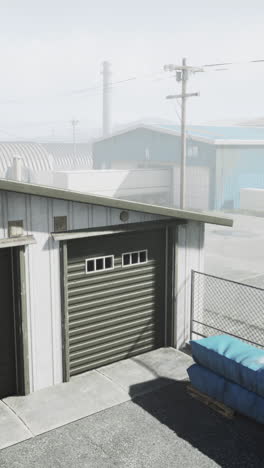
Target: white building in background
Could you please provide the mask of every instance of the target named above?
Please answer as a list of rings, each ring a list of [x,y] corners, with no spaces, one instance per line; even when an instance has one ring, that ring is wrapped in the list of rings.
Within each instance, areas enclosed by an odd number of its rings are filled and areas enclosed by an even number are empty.
[[[95,169],[86,171],[82,170],[54,171],[53,174],[41,172],[35,174],[35,179],[32,178],[32,182],[49,184],[49,179],[52,175],[52,185],[71,190],[78,190],[99,195],[108,196],[158,205],[175,207],[179,206],[180,176],[180,168],[175,166],[170,167],[117,169]],[[194,210],[209,210],[208,180],[209,174],[205,168],[188,167],[187,170],[186,208]]]
[[[240,206],[242,210],[246,210],[260,212],[264,212],[264,189],[246,188],[240,190]]]
[[[151,167],[145,166],[139,167],[102,169],[93,169],[93,159],[90,144],[77,144],[75,155],[73,151],[73,145],[65,143],[47,143],[43,144],[21,142],[17,143],[0,143],[0,178],[4,178],[39,184],[118,198],[165,206],[179,206],[180,169],[176,165]],[[187,187],[186,208],[197,210],[207,210],[209,206],[208,180],[209,174],[205,168],[187,167]],[[193,183],[198,180],[199,184]]]

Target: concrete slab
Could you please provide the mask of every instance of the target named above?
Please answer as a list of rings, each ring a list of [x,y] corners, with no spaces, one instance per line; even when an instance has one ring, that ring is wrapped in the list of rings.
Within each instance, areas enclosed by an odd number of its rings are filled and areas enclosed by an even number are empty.
[[[193,362],[191,357],[183,353],[172,348],[160,348],[160,349],[129,359],[112,364],[98,369],[98,372],[104,375],[120,386],[133,397],[137,395],[145,393],[161,387],[174,380],[184,380],[188,378],[186,370]]]
[[[18,443],[28,439],[32,437],[32,434],[17,416],[13,412],[6,404],[0,401],[0,449],[2,449]]]
[[[180,380],[185,380],[187,376],[186,370],[192,363],[192,359],[187,355],[172,348],[162,348],[148,353],[88,372],[82,375],[72,378],[70,382],[61,384],[41,390],[24,397],[8,397],[1,402],[0,415],[5,415],[0,421],[0,448],[6,447],[32,436],[41,434],[120,404],[129,400],[133,397],[156,389]],[[4,434],[7,423],[10,427],[9,434]]]
[[[73,378],[70,382],[61,384],[45,389],[36,392],[24,397],[8,397],[4,401],[22,420],[34,435],[37,435],[100,411],[129,400],[128,394],[113,382],[96,371],[92,371],[85,374]]]
[[[0,451],[0,468],[174,468],[263,468],[263,427],[247,418],[236,416],[232,421],[225,418],[191,397],[187,394],[185,382],[174,382],[174,384],[136,398],[133,402],[129,401],[88,417]]]

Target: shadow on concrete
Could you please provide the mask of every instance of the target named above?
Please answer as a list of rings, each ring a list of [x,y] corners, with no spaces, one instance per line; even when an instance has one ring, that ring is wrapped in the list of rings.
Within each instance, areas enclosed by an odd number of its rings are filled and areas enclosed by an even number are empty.
[[[264,427],[247,418],[237,415],[234,419],[230,420],[223,417],[188,395],[186,386],[188,382],[157,378],[156,386],[160,388],[150,393],[142,395],[147,386],[147,382],[131,386],[130,393],[135,403],[175,433],[176,438],[185,439],[190,445],[190,451],[197,449],[218,465],[224,468],[239,467],[252,467],[256,468],[264,466]],[[196,455],[190,453],[190,461]]]

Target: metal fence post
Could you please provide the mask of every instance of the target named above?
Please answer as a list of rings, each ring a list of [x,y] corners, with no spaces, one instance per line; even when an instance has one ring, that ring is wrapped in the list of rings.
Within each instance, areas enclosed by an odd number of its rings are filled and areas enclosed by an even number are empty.
[[[191,270],[191,296],[190,313],[190,340],[192,339],[193,327],[193,316],[194,310],[193,312],[194,304],[194,287],[195,275],[195,271],[193,270]]]

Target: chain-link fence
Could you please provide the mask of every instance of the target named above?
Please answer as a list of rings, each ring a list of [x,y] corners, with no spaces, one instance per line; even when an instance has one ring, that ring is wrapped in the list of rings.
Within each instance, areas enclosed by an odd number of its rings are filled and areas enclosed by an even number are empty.
[[[194,271],[192,271],[191,312],[191,337],[200,336],[207,336],[226,333],[234,336],[260,347],[264,348],[264,289],[257,288],[233,281]]]

